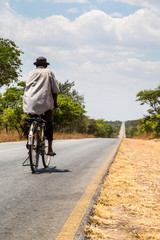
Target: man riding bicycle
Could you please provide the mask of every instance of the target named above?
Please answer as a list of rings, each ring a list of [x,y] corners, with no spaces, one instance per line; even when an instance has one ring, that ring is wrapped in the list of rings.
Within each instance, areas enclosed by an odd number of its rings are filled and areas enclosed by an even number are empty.
[[[46,122],[46,126],[45,135],[48,141],[48,155],[53,156],[57,154],[52,150],[53,132],[53,107],[58,108],[59,106],[57,102],[58,91],[59,91],[56,81],[55,76],[51,70],[47,69],[47,66],[50,65],[47,61],[47,59],[43,57],[38,57],[34,63],[32,64],[36,65],[36,69],[30,72],[27,78],[26,82],[26,86],[23,99],[23,109],[24,113],[31,115],[29,116],[36,115],[41,115],[41,116]]]

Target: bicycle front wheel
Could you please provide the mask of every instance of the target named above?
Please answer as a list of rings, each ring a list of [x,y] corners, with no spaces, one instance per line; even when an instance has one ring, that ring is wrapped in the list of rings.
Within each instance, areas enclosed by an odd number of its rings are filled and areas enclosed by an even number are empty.
[[[42,160],[44,168],[48,168],[51,160],[51,156],[45,154],[45,155],[42,156]]]
[[[46,152],[48,147],[46,143],[45,138],[43,141],[43,145],[42,160],[44,168],[48,168],[51,160],[51,156],[47,155],[46,156]]]
[[[36,126],[35,129],[33,126],[32,135],[33,133],[32,138],[32,142],[30,146],[29,144],[29,152],[30,164],[31,170],[34,174],[37,171],[39,162],[39,137]]]

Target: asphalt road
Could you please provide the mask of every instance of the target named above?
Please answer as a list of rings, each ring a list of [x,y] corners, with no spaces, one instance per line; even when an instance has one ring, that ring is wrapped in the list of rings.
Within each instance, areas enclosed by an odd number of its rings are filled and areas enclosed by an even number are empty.
[[[1,143],[0,146],[0,240],[55,240],[70,214],[102,164],[113,149],[120,141],[120,139],[102,139],[100,138],[96,139],[66,140],[58,140],[54,142],[54,149],[58,155],[51,159],[50,169],[43,169],[42,164],[37,174],[32,174],[29,167],[22,167],[23,162],[27,156],[27,151],[25,147],[25,142],[9,143]]]

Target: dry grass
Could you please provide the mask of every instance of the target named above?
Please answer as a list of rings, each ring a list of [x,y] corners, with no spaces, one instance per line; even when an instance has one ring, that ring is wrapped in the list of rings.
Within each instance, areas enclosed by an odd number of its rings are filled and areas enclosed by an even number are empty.
[[[108,176],[106,176],[103,186],[101,190],[101,194],[94,208],[93,216],[90,217],[91,225],[86,226],[86,232],[89,239],[100,240],[100,239],[111,240],[133,240],[137,239],[144,240],[160,240],[160,143],[158,142],[140,140],[124,139],[120,147],[119,151],[111,168]]]
[[[157,138],[151,133],[145,134],[147,133],[143,133],[138,136],[133,136],[132,139],[138,139],[145,140],[149,140],[158,139],[156,140],[160,139],[157,137]]]
[[[5,130],[1,130],[0,133],[0,142],[10,142],[19,141],[23,141],[27,140],[25,138],[21,139],[20,138],[17,132],[15,131],[11,131],[7,133],[6,132]],[[62,139],[75,139],[90,138],[94,138],[94,135],[88,134],[83,134],[77,133],[73,134],[65,133],[61,133],[55,132],[54,134],[54,138],[55,140]]]
[[[75,133],[69,133],[71,134],[67,133],[61,133],[55,132],[54,135],[54,139],[58,139],[56,140],[61,139],[75,139],[90,138],[95,138],[95,136],[91,134],[87,134]]]
[[[11,131],[7,133],[5,129],[1,130],[0,131],[0,142],[13,142],[23,140],[21,139],[20,138],[17,131]]]

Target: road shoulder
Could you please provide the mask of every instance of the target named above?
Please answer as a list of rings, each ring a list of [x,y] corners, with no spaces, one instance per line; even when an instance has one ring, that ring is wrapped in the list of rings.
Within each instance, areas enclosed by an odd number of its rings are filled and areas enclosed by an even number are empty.
[[[97,173],[93,178],[79,201],[73,210],[70,215],[57,237],[56,240],[69,240],[74,239],[78,240],[80,236],[79,235],[79,231],[77,234],[77,232],[79,228],[81,224],[82,226],[82,221],[89,207],[97,189],[102,180],[108,171],[113,161],[119,147],[120,142],[119,140],[110,154],[101,166],[97,172]]]
[[[117,155],[110,169],[109,173],[106,177],[99,197],[96,204],[93,209],[93,213],[90,217],[90,222],[86,227],[87,236],[91,239],[109,239],[130,240],[138,239],[152,239],[156,240],[160,239],[160,235],[159,218],[160,214],[159,195],[160,190],[159,183],[160,178],[159,175],[160,170],[159,166],[160,158],[160,143],[158,142],[139,140],[127,139],[123,139]]]

